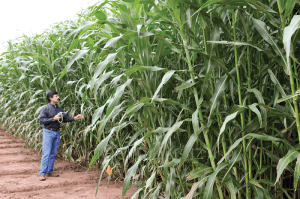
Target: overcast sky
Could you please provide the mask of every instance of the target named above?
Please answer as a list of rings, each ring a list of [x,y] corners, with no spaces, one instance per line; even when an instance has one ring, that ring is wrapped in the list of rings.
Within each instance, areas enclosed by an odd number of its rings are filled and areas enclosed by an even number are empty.
[[[34,33],[42,33],[46,29],[51,27],[49,26],[55,23],[76,18],[76,13],[85,8],[98,2],[100,0],[32,0],[0,0],[0,54],[6,50],[7,41],[15,38],[24,34],[28,35],[32,35]]]

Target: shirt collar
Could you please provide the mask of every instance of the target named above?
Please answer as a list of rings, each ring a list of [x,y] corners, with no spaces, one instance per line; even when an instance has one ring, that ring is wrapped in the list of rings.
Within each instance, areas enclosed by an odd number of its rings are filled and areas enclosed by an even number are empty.
[[[56,103],[56,107],[52,104],[50,102],[49,104],[56,108],[60,106],[57,105]]]

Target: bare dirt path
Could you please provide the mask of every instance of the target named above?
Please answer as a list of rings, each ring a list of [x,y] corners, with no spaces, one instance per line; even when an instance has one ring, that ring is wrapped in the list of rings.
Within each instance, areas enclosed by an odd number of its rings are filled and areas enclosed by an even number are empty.
[[[122,183],[113,181],[110,181],[108,188],[106,179],[102,180],[97,196],[95,198],[95,193],[99,178],[99,171],[93,170],[86,172],[88,168],[79,168],[76,164],[56,159],[54,167],[55,172],[59,173],[60,177],[54,178],[56,177],[47,178],[46,181],[38,181],[38,174],[40,166],[41,156],[37,152],[32,149],[25,148],[26,144],[21,140],[7,135],[2,131],[0,129],[0,198],[11,199],[32,199],[36,198],[59,199],[81,199],[83,198],[88,199],[92,198],[103,199],[122,199]],[[135,192],[134,188],[130,188],[124,198],[129,199]]]

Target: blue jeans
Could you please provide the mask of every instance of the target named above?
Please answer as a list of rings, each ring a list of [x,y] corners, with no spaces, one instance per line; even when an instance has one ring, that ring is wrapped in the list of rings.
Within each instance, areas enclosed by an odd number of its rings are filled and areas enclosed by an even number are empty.
[[[57,152],[60,140],[60,130],[56,131],[49,130],[47,129],[43,129],[42,138],[42,153],[41,166],[40,170],[39,175],[45,175],[48,173],[53,173],[54,162],[56,157]]]

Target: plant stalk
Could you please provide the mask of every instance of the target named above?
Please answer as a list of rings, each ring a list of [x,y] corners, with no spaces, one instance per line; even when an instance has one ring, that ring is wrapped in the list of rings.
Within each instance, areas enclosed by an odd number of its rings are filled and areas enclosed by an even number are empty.
[[[249,185],[249,180],[247,163],[248,163],[247,159],[246,148],[246,142],[247,141],[243,140],[243,144],[244,162],[245,177],[246,187],[246,199],[250,199],[251,198],[250,194]],[[241,89],[241,84],[240,77],[238,60],[237,47],[235,44],[234,46],[235,64],[237,77],[238,91],[239,105],[242,106]],[[238,41],[237,40],[236,37],[236,33],[235,22],[236,24],[234,10],[232,10],[232,24],[233,28],[234,42]],[[244,129],[245,125],[245,119],[243,111],[240,115],[241,117],[241,128]],[[243,130],[242,132],[242,136],[245,136],[245,134]]]
[[[192,81],[192,83],[195,83],[195,79],[193,67],[192,68],[189,52],[187,45],[187,41],[185,37],[184,38],[183,30],[180,31],[185,51],[189,69],[190,74]],[[210,158],[211,165],[214,171],[216,169],[216,165],[214,159],[211,149],[211,147],[209,139],[207,134],[208,132],[206,128],[204,130],[204,136],[206,144],[208,148],[209,160]],[[201,126],[204,126],[204,121],[202,113],[199,102],[198,93],[196,87],[193,87],[193,92],[196,103],[196,105],[199,109],[199,111],[198,112]],[[217,177],[216,180],[216,184],[219,195],[219,198],[222,199],[224,198],[220,185],[219,179]]]

